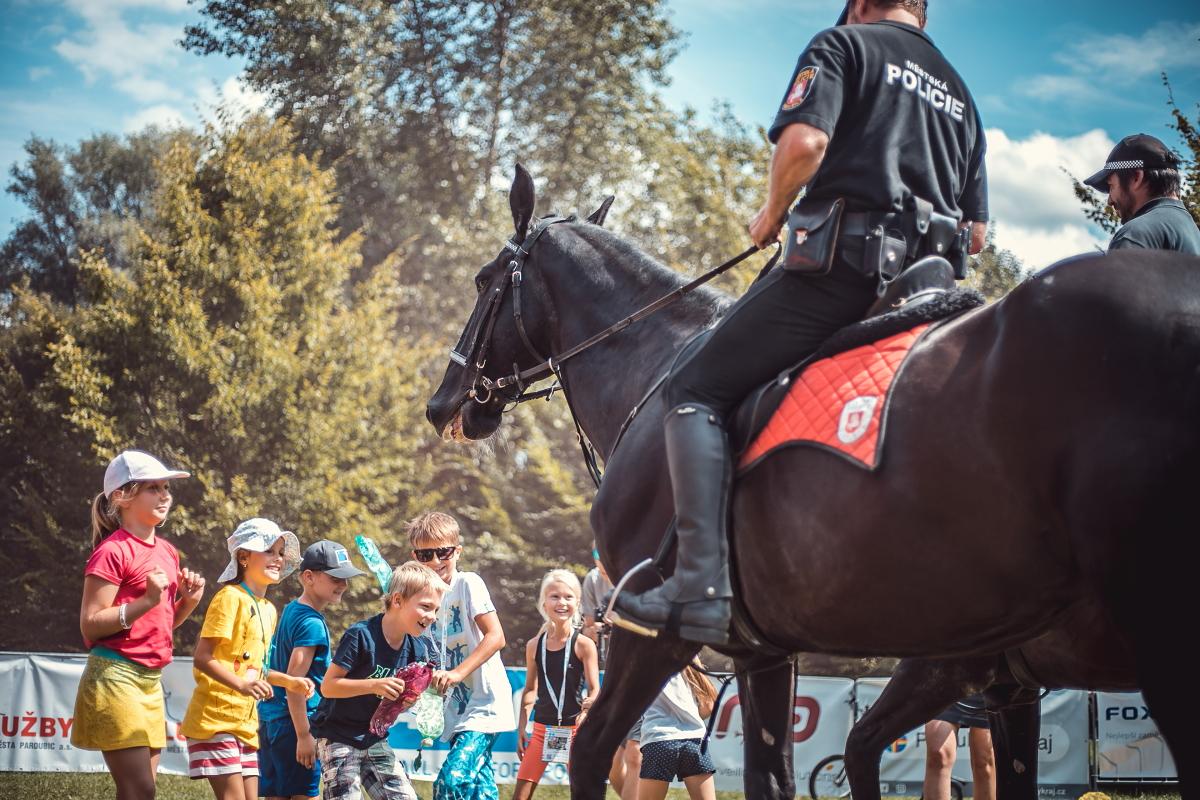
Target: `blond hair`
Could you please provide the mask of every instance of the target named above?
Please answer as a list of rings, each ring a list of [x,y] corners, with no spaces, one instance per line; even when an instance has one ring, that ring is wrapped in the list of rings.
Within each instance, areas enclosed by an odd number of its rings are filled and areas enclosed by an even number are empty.
[[[460,530],[457,521],[449,514],[434,511],[421,514],[406,524],[406,530],[411,546],[415,549],[420,541],[433,540],[439,542],[447,542],[454,545],[460,545]]]
[[[121,512],[140,492],[144,486],[143,482],[131,481],[113,492],[120,495],[120,499],[111,499],[103,492],[99,493],[93,500],[91,512],[92,526],[92,548],[95,549],[103,539],[122,527]]]
[[[426,590],[431,589],[437,590],[439,595],[444,593],[448,588],[444,581],[430,568],[414,560],[410,560],[395,568],[392,573],[388,586],[388,590],[383,599],[383,605],[385,612],[392,607],[395,596],[399,595],[402,600],[406,600]]]
[[[707,719],[715,710],[714,706],[718,696],[718,692],[711,682],[700,670],[704,667],[697,657],[690,666],[685,667],[682,672],[685,682],[688,686],[696,703],[699,714],[703,719]]]
[[[549,587],[555,583],[562,583],[574,592],[577,602],[576,608],[571,620],[572,627],[579,627],[582,621],[579,604],[582,599],[581,585],[576,575],[571,571],[564,569],[553,569],[546,573],[541,582],[539,591],[538,610],[544,621],[542,628],[543,632],[548,629],[550,620],[545,608]]]

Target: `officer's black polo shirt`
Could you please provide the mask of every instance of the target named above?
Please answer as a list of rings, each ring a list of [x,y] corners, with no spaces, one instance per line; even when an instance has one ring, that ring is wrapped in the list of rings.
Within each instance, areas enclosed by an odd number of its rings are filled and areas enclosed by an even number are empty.
[[[845,197],[848,211],[902,211],[910,194],[930,201],[937,212],[966,220],[988,220],[984,135],[976,105],[960,76],[921,29],[891,20],[866,24],[838,26],[818,33],[801,55],[768,137],[774,144],[788,123],[807,123],[831,136],[820,170],[809,184],[807,195],[818,199]]]
[[[1125,248],[1138,248],[1171,250],[1200,255],[1200,231],[1191,215],[1180,200],[1163,197],[1151,200],[1142,206],[1135,215],[1114,234],[1109,246],[1109,252]]]

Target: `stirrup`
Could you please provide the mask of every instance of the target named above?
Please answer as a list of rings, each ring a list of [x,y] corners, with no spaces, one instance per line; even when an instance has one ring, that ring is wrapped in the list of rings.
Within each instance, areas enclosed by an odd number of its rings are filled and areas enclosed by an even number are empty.
[[[659,635],[659,631],[641,625],[630,620],[626,620],[614,613],[616,600],[631,577],[641,570],[653,566],[655,560],[647,557],[625,573],[615,587],[610,596],[603,618],[604,622],[652,639]]]

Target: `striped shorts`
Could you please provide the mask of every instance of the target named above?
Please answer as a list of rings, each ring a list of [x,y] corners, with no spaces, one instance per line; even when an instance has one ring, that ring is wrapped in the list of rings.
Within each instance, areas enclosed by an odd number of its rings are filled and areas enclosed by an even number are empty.
[[[246,744],[231,734],[220,733],[209,739],[186,739],[189,763],[188,772],[190,778],[197,779],[230,774],[241,774],[244,778],[259,776],[257,749]]]

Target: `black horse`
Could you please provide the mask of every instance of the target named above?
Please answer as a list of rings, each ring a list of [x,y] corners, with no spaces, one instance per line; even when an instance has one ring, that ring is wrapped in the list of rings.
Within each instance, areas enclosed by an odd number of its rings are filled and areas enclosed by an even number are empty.
[[[785,448],[739,479],[733,498],[733,556],[741,600],[755,625],[785,649],[846,655],[957,656],[997,653],[1042,635],[1081,604],[1097,604],[1132,645],[1139,684],[1166,740],[1176,755],[1194,752],[1195,693],[1177,692],[1189,671],[1177,642],[1177,623],[1195,618],[1196,596],[1189,588],[1193,493],[1200,480],[1200,261],[1176,254],[1140,252],[1069,260],[1042,271],[1000,302],[944,324],[915,347],[893,396],[881,470],[869,473],[812,448]],[[526,240],[533,217],[535,187],[521,168],[509,194],[516,236],[476,276],[479,300],[426,416],[446,438],[481,439],[493,434],[516,390],[500,377],[567,349],[683,283],[683,279],[597,224],[571,222],[543,227],[536,245]],[[664,404],[650,389],[688,338],[717,319],[730,301],[715,291],[703,289],[557,367],[579,423],[606,460],[607,474],[592,508],[592,522],[604,564],[615,578],[655,552],[673,514],[661,434]],[[698,646],[666,636],[649,640],[620,630],[613,638],[605,687],[577,736],[571,772],[574,797],[602,797],[610,756],[668,678],[691,659]],[[733,646],[744,713],[746,793],[753,798],[792,797],[792,663]],[[970,603],[946,603],[940,593],[914,594],[912,586],[934,586],[953,574],[971,583]],[[513,252],[521,256],[521,309],[514,308]],[[614,450],[623,423],[638,403],[642,405]],[[1179,759],[1183,786],[1190,786],[1191,767]],[[644,571],[632,581],[636,590],[651,582]],[[602,223],[606,205],[590,221]]]

